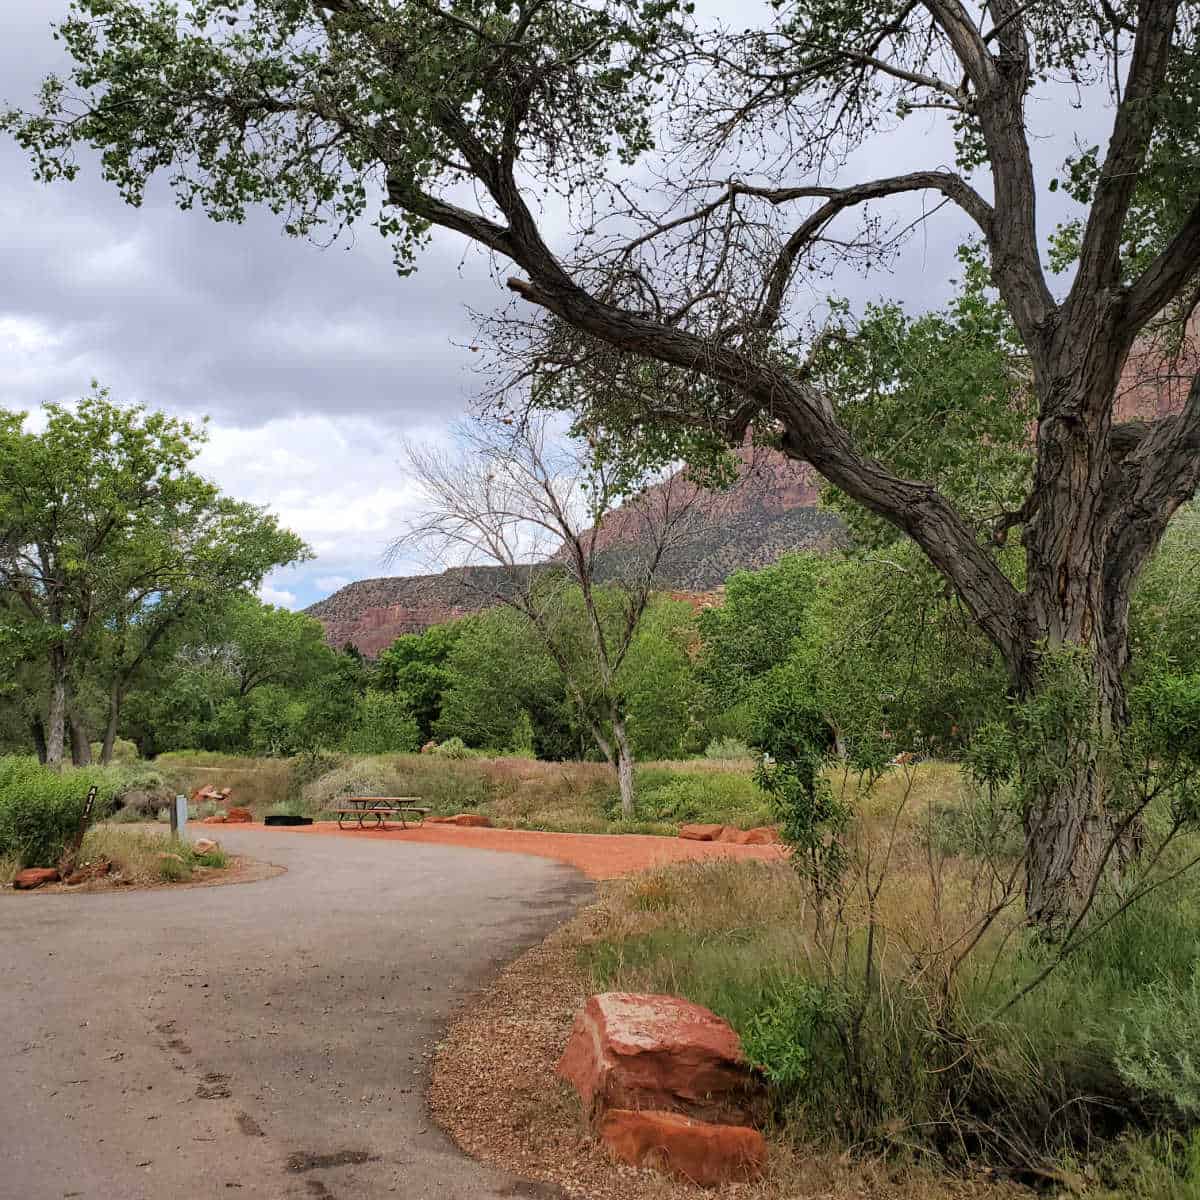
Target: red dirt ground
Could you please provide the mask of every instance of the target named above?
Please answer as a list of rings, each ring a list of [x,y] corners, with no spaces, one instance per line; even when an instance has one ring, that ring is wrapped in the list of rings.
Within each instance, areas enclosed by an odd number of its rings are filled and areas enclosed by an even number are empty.
[[[442,825],[402,829],[391,827],[380,830],[338,829],[336,822],[319,822],[307,827],[268,827],[242,824],[237,829],[263,829],[273,833],[313,834],[377,840],[392,840],[451,845],[546,857],[572,865],[592,879],[614,878],[665,863],[721,857],[775,861],[785,857],[780,846],[742,846],[725,843],[690,841],[676,838],[628,834],[619,835],[555,833],[489,828],[467,828]]]

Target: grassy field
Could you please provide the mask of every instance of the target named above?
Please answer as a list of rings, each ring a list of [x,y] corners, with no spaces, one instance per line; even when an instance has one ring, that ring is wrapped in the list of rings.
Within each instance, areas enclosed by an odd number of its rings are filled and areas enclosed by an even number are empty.
[[[640,764],[636,772],[638,807],[632,822],[621,819],[615,778],[607,766],[596,763],[551,763],[516,757],[449,759],[430,755],[334,756],[288,759],[250,759],[204,754],[164,754],[153,764],[170,785],[189,794],[204,784],[233,788],[232,803],[249,807],[258,817],[273,811],[319,816],[347,794],[417,796],[439,816],[465,811],[485,814],[500,826],[569,832],[633,832],[675,834],[682,823],[711,821],[750,828],[773,820],[766,798],[752,783],[750,762],[704,760]]]

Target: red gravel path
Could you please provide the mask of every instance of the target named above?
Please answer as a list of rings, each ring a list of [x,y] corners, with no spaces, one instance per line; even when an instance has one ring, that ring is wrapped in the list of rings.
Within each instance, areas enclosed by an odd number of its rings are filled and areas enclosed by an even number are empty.
[[[659,864],[719,857],[773,861],[784,858],[779,846],[746,846],[645,835],[575,834],[433,825],[404,830],[389,827],[383,830],[338,829],[336,822],[318,822],[308,827],[271,827],[268,832],[314,834],[376,840],[392,840],[451,845],[551,858],[572,865],[592,879],[605,879],[640,871]],[[238,829],[268,829],[261,825],[237,825]]]

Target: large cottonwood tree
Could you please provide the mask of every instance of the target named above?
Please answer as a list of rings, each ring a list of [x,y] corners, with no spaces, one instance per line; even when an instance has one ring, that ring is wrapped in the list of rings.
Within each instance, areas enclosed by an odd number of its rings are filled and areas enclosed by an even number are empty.
[[[165,173],[183,205],[235,220],[254,202],[271,205],[294,233],[362,217],[375,184],[385,193],[379,225],[406,271],[432,225],[461,234],[516,270],[509,286],[557,331],[551,356],[573,365],[641,358],[661,365],[670,389],[630,393],[630,426],[697,425],[739,442],[752,427],[771,429],[786,454],[809,461],[836,487],[910,536],[948,580],[1004,658],[1016,689],[1036,692],[1044,653],[1078,647],[1092,688],[1090,732],[1078,737],[1070,771],[1042,784],[1027,813],[1027,904],[1031,918],[1052,927],[1080,907],[1115,838],[1100,747],[1124,726],[1129,591],[1167,523],[1200,480],[1200,379],[1190,379],[1182,412],[1149,425],[1114,426],[1113,398],[1134,342],[1165,312],[1191,307],[1200,261],[1200,78],[1193,0],[774,0],[747,30],[697,26],[676,0],[77,0],[58,31],[75,63],[67,78],[46,81],[39,113],[7,119],[44,179],[77,171],[76,147],[98,147],[104,173],[136,204],[152,174]],[[889,248],[885,227],[863,215],[910,192],[958,207],[983,241],[993,279],[1027,354],[1037,405],[1036,462],[1028,497],[996,525],[1022,528],[1027,570],[1019,587],[1000,569],[980,531],[931,480],[910,479],[858,446],[794,353],[797,282],[840,257],[875,265]],[[1090,127],[1106,126],[1098,149],[1079,152],[1062,178],[1083,215],[1043,248],[1036,212],[1053,180],[1035,174],[1028,109],[1033,96],[1061,124],[1076,105]],[[847,169],[856,149],[914,115],[954,131],[956,156],[937,138],[887,145],[888,157],[929,144],[930,158],[872,178]],[[556,242],[540,215],[548,189],[567,194],[579,238]],[[1051,257],[1074,264],[1057,292],[1047,272]],[[644,155],[653,169],[637,174],[625,169]]]

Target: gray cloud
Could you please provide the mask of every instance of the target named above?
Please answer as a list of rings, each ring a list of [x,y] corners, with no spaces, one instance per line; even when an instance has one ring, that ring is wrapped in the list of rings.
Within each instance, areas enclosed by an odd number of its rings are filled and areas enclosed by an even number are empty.
[[[243,226],[219,225],[177,210],[164,187],[153,188],[143,209],[129,209],[87,161],[73,184],[36,185],[17,146],[0,145],[0,405],[23,408],[79,396],[93,376],[110,385],[116,397],[214,417],[213,445],[202,460],[215,479],[234,493],[272,506],[318,548],[319,560],[272,580],[272,586],[306,603],[344,578],[385,573],[380,555],[411,501],[394,448],[399,435],[443,431],[465,408],[478,385],[470,370],[477,362],[461,345],[473,335],[468,306],[487,311],[504,302],[485,257],[449,235],[438,235],[413,278],[397,280],[386,243],[368,226],[353,240],[326,250],[285,237],[271,214],[255,213]],[[859,301],[891,294],[924,305],[945,302],[955,265],[951,253],[970,227],[958,216],[929,223],[910,240],[892,274],[836,276],[835,289]],[[0,99],[28,106],[41,77],[61,66],[61,47],[50,38],[49,23],[66,11],[66,0],[5,4],[0,24]],[[908,125],[858,154],[855,174],[891,173],[953,154],[932,121]],[[1043,162],[1056,162],[1062,142],[1045,142],[1037,148]],[[818,277],[808,288],[814,306],[826,295],[831,282]],[[741,0],[713,0],[713,7],[736,14]],[[896,208],[906,219],[921,212],[917,202]],[[1058,110],[1042,108],[1038,118],[1051,125]]]

